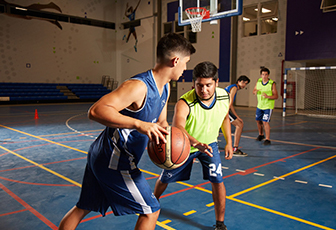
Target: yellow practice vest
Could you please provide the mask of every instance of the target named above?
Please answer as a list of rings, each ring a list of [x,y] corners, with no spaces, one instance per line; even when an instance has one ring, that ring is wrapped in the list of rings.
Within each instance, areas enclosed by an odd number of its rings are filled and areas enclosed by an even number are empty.
[[[229,109],[230,99],[228,93],[224,89],[220,88],[216,88],[215,96],[215,100],[216,100],[210,108],[205,107],[200,101],[194,89],[181,96],[181,99],[185,101],[189,107],[189,114],[187,118],[185,128],[188,133],[202,143],[211,144],[209,143],[217,142],[217,138],[219,134],[219,130],[221,127],[225,117],[227,114]],[[199,150],[191,146],[191,153],[198,151]]]
[[[272,96],[273,95],[272,91],[272,87],[274,82],[273,80],[269,79],[268,83],[265,85],[262,84],[262,78],[259,78],[257,84],[257,90],[259,90],[257,93],[258,104],[257,107],[258,108],[262,110],[270,109],[274,109],[275,100],[273,99],[269,99],[262,96],[261,97],[262,93],[266,93],[268,96]]]

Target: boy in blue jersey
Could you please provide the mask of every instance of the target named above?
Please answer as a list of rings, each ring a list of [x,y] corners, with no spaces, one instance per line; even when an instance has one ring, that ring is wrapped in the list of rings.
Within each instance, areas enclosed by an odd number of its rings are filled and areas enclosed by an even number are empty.
[[[217,138],[221,127],[226,140],[225,153],[225,159],[232,159],[232,149],[231,126],[228,114],[230,101],[228,93],[224,89],[218,88],[218,73],[217,68],[212,62],[201,62],[194,68],[193,75],[194,89],[183,95],[176,105],[173,120],[173,125],[184,131],[189,138],[191,146],[190,155],[186,162],[181,167],[171,170],[164,170],[155,184],[154,194],[158,199],[170,183],[178,181],[189,180],[193,163],[196,157],[202,165],[203,173],[203,178],[210,181],[212,186],[212,192],[215,209],[216,224],[215,230],[227,230],[224,221],[226,197],[226,192],[223,180],[220,154],[218,149]]]
[[[245,88],[247,84],[249,84],[250,80],[247,76],[243,75],[238,78],[238,79],[235,84],[230,85],[225,88],[225,90],[229,93],[230,97],[230,103],[229,116],[231,124],[235,126],[234,142],[233,149],[233,156],[247,156],[247,154],[243,152],[238,148],[239,146],[240,139],[242,132],[244,124],[242,119],[239,117],[234,108],[233,104],[236,98],[236,97],[238,90],[244,89]]]
[[[253,90],[253,94],[257,96],[258,103],[256,111],[256,120],[259,134],[256,140],[261,141],[266,137],[265,141],[264,141],[263,145],[271,145],[270,136],[270,124],[269,124],[271,117],[273,109],[274,109],[275,101],[278,97],[278,93],[276,88],[276,84],[273,80],[269,78],[270,71],[268,68],[262,67],[260,71],[261,76],[258,80]],[[263,130],[265,130],[265,135],[264,137]]]
[[[176,34],[166,34],[157,44],[157,61],[154,68],[146,72],[137,75],[121,84],[116,90],[104,96],[89,109],[89,118],[106,126],[104,130],[92,144],[89,149],[87,163],[83,180],[81,193],[78,203],[63,218],[58,229],[75,229],[82,219],[91,211],[100,212],[104,217],[109,206],[115,215],[140,214],[134,229],[144,229],[148,230],[155,229],[156,223],[160,210],[160,204],[153,194],[150,187],[139,169],[137,165],[145,149],[149,139],[157,142],[166,140],[164,136],[168,132],[163,128],[167,126],[167,103],[169,95],[169,82],[178,80],[195,50],[191,43],[181,36]]]

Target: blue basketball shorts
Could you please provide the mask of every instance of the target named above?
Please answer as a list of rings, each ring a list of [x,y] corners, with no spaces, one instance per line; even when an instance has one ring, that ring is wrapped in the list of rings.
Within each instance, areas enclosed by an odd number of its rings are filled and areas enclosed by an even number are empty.
[[[206,154],[199,151],[192,153],[184,164],[178,168],[171,170],[163,170],[160,176],[161,182],[166,183],[189,180],[191,172],[194,159],[198,157],[198,159],[202,165],[203,177],[204,180],[208,180],[213,183],[219,183],[223,182],[222,168],[221,164],[221,160],[217,142],[209,144],[212,148],[213,152],[213,157],[211,157]]]
[[[271,109],[262,110],[258,108],[256,110],[256,119],[257,121],[270,122],[271,117],[272,113],[273,110]]]
[[[95,156],[90,157],[90,153],[89,151],[88,159],[88,163],[85,170],[80,198],[76,206],[82,209],[99,212],[104,216],[110,206],[115,216],[130,214],[148,214],[156,212],[160,209],[160,205],[153,193],[147,181],[138,168],[131,170],[113,170],[109,168],[109,160],[106,154],[98,154]]]

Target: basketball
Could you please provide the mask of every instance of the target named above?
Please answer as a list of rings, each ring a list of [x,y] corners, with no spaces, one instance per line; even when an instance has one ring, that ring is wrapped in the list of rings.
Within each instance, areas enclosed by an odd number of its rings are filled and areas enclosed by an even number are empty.
[[[166,130],[170,133],[166,137],[166,143],[163,143],[161,139],[159,145],[154,141],[149,141],[147,146],[148,154],[153,163],[159,167],[164,169],[171,170],[179,167],[185,163],[189,156],[190,150],[190,144],[189,139],[186,134],[183,133],[179,128],[175,127],[168,126]]]

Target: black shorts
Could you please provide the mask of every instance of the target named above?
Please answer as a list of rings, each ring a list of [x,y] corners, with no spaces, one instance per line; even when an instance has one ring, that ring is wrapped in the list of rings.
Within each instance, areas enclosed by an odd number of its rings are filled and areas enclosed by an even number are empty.
[[[229,112],[229,118],[231,123],[237,119],[237,118],[231,111],[230,109]]]

